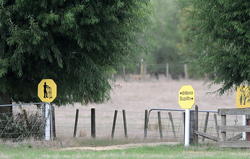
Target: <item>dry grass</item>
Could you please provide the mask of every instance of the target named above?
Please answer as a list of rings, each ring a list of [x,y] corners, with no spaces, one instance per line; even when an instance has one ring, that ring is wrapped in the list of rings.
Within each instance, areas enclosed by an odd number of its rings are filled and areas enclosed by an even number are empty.
[[[90,108],[96,108],[97,118],[97,135],[100,137],[109,137],[113,118],[114,109],[120,110],[125,109],[127,112],[127,118],[130,131],[133,130],[129,135],[133,137],[139,137],[143,136],[144,110],[154,108],[173,108],[180,109],[178,102],[178,92],[181,86],[188,84],[192,85],[196,92],[196,103],[199,107],[200,110],[217,110],[218,108],[235,107],[235,100],[234,93],[221,96],[214,93],[208,93],[218,90],[219,85],[208,86],[208,83],[201,81],[184,80],[176,81],[164,79],[160,79],[159,81],[154,80],[152,81],[135,81],[133,82],[117,81],[113,84],[113,89],[111,93],[111,99],[103,104],[90,104],[86,106],[78,104],[63,106],[56,108],[56,128],[59,137],[71,137],[73,134],[73,127],[74,123],[75,109],[79,109],[80,114],[79,117],[79,130],[76,136],[86,137],[90,137]],[[119,132],[116,133],[120,139],[123,135],[122,124],[122,119],[119,111],[118,118]],[[181,121],[181,116],[174,116],[174,117]]]

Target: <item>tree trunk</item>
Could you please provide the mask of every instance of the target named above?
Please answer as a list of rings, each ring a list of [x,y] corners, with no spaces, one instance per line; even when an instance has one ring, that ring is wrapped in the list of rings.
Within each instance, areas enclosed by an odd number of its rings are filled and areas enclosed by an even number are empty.
[[[0,94],[0,105],[12,104],[12,101],[10,97],[5,95],[1,93]],[[10,106],[2,106],[4,107],[0,106],[0,113],[5,113],[11,115],[12,115],[12,107]]]

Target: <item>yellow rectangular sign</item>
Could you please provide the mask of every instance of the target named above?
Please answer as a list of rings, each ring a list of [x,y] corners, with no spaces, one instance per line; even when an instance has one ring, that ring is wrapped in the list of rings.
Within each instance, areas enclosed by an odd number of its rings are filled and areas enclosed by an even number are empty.
[[[250,86],[239,86],[238,88],[237,86],[236,97],[236,106],[239,108],[245,108],[250,107]]]

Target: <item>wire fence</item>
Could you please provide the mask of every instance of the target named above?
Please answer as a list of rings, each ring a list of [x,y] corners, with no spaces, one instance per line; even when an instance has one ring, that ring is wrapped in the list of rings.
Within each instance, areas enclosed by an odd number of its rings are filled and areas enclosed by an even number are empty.
[[[0,113],[0,138],[4,140],[8,140],[19,141],[24,139],[31,138],[38,140],[40,140],[44,138],[44,132],[45,120],[46,120],[43,115],[43,110],[42,103],[35,103],[31,104],[17,104],[5,105],[1,105],[1,108],[6,107],[11,107],[12,111],[10,112],[4,112]]]
[[[184,114],[183,110],[177,111],[161,111],[163,110],[156,111],[152,111],[148,117],[148,121],[146,129],[146,137],[145,134],[145,110],[138,111],[128,110],[126,112],[126,132],[125,132],[123,115],[122,110],[118,110],[114,129],[114,114],[115,110],[111,110],[95,109],[95,134],[96,138],[112,138],[112,131],[114,133],[113,137],[119,139],[129,138],[136,139],[160,139],[166,141],[183,142],[184,138]],[[220,116],[217,115],[217,111],[199,111],[199,122],[198,131],[208,134],[215,137],[219,137],[220,133],[219,134],[218,126],[221,121]],[[57,136],[62,138],[67,137],[72,137],[74,133],[75,119],[75,114],[70,115],[60,116],[56,116],[56,123]],[[92,134],[91,133],[91,110],[90,108],[83,111],[79,110],[79,116],[76,135],[77,138],[91,138]],[[236,115],[231,117],[228,121],[227,125],[242,125],[242,116]],[[200,136],[199,140],[203,142],[211,141]],[[226,135],[230,138],[237,134],[233,132]],[[60,123],[60,118],[68,119]],[[159,116],[159,111],[160,113],[160,119]]]
[[[124,139],[128,138],[133,139],[143,139],[160,140],[176,142],[183,142],[184,138],[184,111],[180,109],[176,110],[172,109],[164,109],[134,110],[124,110],[122,109],[116,110],[101,108],[95,108],[94,125],[93,122],[93,114],[91,115],[92,108],[86,108],[79,109],[78,117],[76,120],[76,112],[72,111],[66,111],[63,113],[58,113],[59,108],[55,108],[55,119],[54,126],[55,136],[58,138],[70,138],[75,137],[81,139],[93,137],[93,126],[96,139],[97,138],[109,138]],[[44,140],[44,136],[46,119],[44,113],[44,103],[37,103],[39,104],[25,105],[26,104],[18,105],[13,105],[13,113],[0,113],[0,137],[4,140],[10,139],[15,141],[19,141],[24,139],[31,138],[37,140]],[[221,122],[220,116],[217,115],[217,111],[199,111],[199,120],[198,131],[208,134],[215,137],[219,137],[220,135],[218,128]],[[238,126],[243,125],[243,119],[242,115],[232,115],[227,121],[227,125]],[[211,142],[211,140],[199,136],[199,141],[204,142]],[[237,132],[226,133],[228,138],[235,136]],[[72,106],[72,110],[75,110]]]
[[[189,65],[182,63],[174,63],[168,62],[170,63],[160,64],[155,64],[139,63],[132,66],[123,66],[116,69],[116,74],[114,74],[114,79],[121,78],[122,78],[127,81],[129,80],[156,79],[158,80],[162,78],[176,79],[189,78],[193,78],[192,69]]]

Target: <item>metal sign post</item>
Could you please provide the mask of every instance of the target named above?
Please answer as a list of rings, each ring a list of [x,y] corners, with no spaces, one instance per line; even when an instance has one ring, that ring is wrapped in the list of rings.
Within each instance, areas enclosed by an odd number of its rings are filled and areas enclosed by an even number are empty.
[[[51,140],[52,128],[52,116],[51,105],[50,103],[56,98],[57,94],[57,86],[53,79],[42,79],[38,85],[38,96],[42,102],[45,102],[44,107],[45,111],[44,109],[45,125],[45,130],[44,128],[45,134],[45,140]]]
[[[247,125],[246,119],[246,115],[242,115],[242,125],[245,126]],[[246,132],[242,132],[242,140],[246,140]]]
[[[51,110],[50,112],[51,107],[50,103],[45,103],[45,140],[50,140],[51,138]]]
[[[184,146],[187,147],[189,146],[190,142],[190,109],[185,109],[185,133]]]
[[[184,131],[185,133],[184,138],[184,143],[185,147],[188,147],[190,143],[190,110],[194,104],[195,102],[195,92],[192,86],[190,85],[183,85],[179,91],[179,101],[178,99],[179,104],[182,109],[185,109],[185,124]]]

